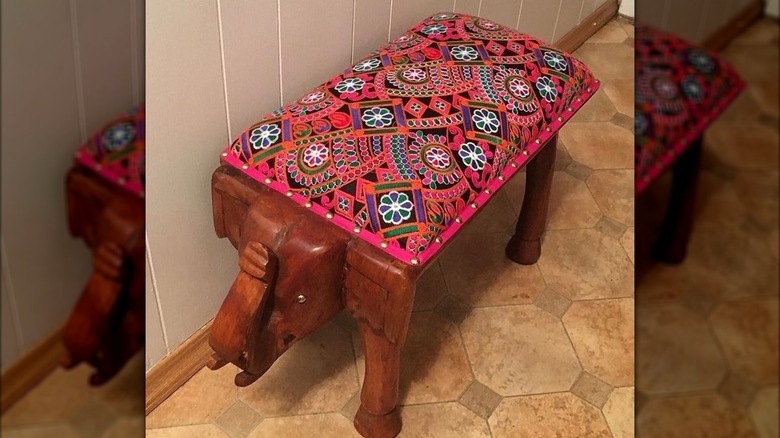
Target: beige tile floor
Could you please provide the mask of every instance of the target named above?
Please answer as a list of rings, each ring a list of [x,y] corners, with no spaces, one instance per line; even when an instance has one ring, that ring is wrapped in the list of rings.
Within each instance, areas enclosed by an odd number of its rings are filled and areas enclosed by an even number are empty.
[[[669,175],[658,181],[637,203],[637,228],[644,231],[637,237],[636,346],[637,430],[640,437],[778,437],[778,61],[778,22],[766,19],[753,26],[723,51],[723,57],[732,63],[748,83],[748,88],[728,110],[709,129],[705,137],[703,163],[699,187],[694,228],[687,259],[680,266],[667,266],[652,262],[648,256],[653,231],[658,229],[670,183]]]
[[[633,186],[633,26],[613,20],[575,53],[602,79],[604,87],[562,132],[550,207],[550,219],[539,264],[519,267],[506,259],[502,251],[511,234],[522,199],[524,175],[519,176],[487,206],[485,211],[428,271],[421,281],[402,361],[401,392],[402,437],[459,437],[632,436],[634,411]],[[281,358],[264,377],[249,387],[238,389],[232,385],[236,368],[230,365],[218,371],[202,370],[147,417],[147,437],[311,437],[357,437],[351,423],[358,406],[363,367],[362,345],[349,316],[343,315],[296,345]]]
[[[136,438],[144,436],[144,354],[135,355],[119,374],[105,385],[97,388],[90,387],[87,380],[92,371],[88,366],[81,365],[71,370],[58,369],[0,417],[1,433],[4,438]]]

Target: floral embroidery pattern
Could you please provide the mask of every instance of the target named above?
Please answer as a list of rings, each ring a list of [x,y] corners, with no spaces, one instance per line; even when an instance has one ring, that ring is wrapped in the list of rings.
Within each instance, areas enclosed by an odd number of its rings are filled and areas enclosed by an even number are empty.
[[[269,124],[267,125],[263,125],[253,130],[250,137],[250,142],[253,148],[257,150],[262,150],[266,149],[277,141],[281,132],[278,126],[274,124]]]
[[[465,164],[473,171],[479,171],[483,169],[487,159],[486,155],[482,147],[472,142],[466,142],[459,147],[458,154]]]
[[[544,129],[562,116],[567,119],[598,86],[589,70],[577,60],[532,37],[481,18],[448,12],[432,15],[327,80],[300,99],[274,111],[235,138],[222,159],[273,190],[291,194],[288,202],[310,203],[310,213],[329,218],[333,224],[354,234],[409,264],[414,256],[422,264],[441,246],[431,245],[450,227],[460,227],[463,209],[488,197],[498,183],[500,175],[508,175],[510,163],[522,166],[531,158],[521,152],[538,138],[555,134]]]
[[[554,52],[546,52],[543,56],[544,60],[548,66],[556,70],[561,71],[565,71],[568,65],[566,61],[562,55],[558,53]]]
[[[528,83],[519,78],[515,77],[515,78],[510,79],[508,83],[509,87],[509,91],[515,96],[522,99],[527,99],[530,95],[530,88]]]
[[[691,63],[700,71],[704,73],[713,73],[715,64],[712,58],[706,54],[698,50],[691,50],[689,53],[689,58]]]
[[[394,118],[389,109],[381,107],[373,107],[363,113],[362,118],[363,122],[368,126],[372,128],[379,128],[388,126],[392,124]]]
[[[305,104],[311,104],[316,103],[324,99],[325,95],[325,93],[321,91],[317,91],[308,94],[301,99],[299,101]]]
[[[123,123],[111,127],[107,129],[103,137],[103,142],[105,145],[107,150],[114,151],[121,149],[128,145],[135,137],[135,129],[131,123]]]
[[[311,168],[315,168],[323,164],[327,159],[329,155],[328,149],[322,144],[312,144],[305,149],[303,156],[303,160],[305,164]]]
[[[489,110],[485,109],[477,109],[472,116],[472,120],[477,128],[485,132],[492,133],[497,133],[499,128],[499,121],[497,115],[493,112]]]
[[[410,200],[408,195],[404,193],[400,193],[396,191],[392,191],[380,197],[380,203],[378,209],[384,222],[397,225],[411,217],[413,206],[413,204]]]
[[[411,68],[403,71],[402,76],[405,79],[410,82],[421,82],[426,78],[426,74],[424,70],[417,68]]]
[[[454,58],[461,61],[467,61],[476,60],[479,56],[478,52],[474,47],[468,46],[456,46],[451,49],[451,53]]]
[[[718,116],[743,89],[744,83],[734,68],[717,56],[674,35],[637,22],[635,46],[636,61],[635,120],[635,157],[636,193],[640,194],[689,147],[693,136],[701,136],[708,124]]]
[[[359,63],[352,67],[354,71],[366,71],[373,70],[377,68],[381,65],[381,60],[374,58],[370,58]]]
[[[542,77],[536,82],[536,87],[540,94],[547,102],[552,103],[554,102],[557,96],[557,89],[555,85],[551,79],[547,77]]]
[[[439,24],[432,24],[424,27],[421,32],[429,35],[444,35],[447,29],[445,25]]]
[[[426,161],[433,167],[440,170],[448,168],[450,165],[450,157],[448,153],[442,149],[438,147],[431,147],[426,151],[425,156]]]
[[[334,88],[341,93],[352,93],[361,90],[364,86],[366,82],[359,78],[347,78],[339,82]]]
[[[95,176],[119,187],[124,191],[136,196],[142,197],[145,189],[145,111],[144,106],[140,105],[115,119],[103,126],[89,137],[86,142],[79,147],[75,155],[75,159],[78,164],[94,171]]]

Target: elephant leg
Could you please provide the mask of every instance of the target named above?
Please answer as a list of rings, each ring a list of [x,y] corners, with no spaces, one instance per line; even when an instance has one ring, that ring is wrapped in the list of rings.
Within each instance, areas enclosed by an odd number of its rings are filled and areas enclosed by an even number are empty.
[[[526,170],[526,181],[525,192],[522,206],[516,226],[516,231],[506,247],[506,255],[513,261],[519,264],[528,265],[535,264],[541,254],[541,239],[546,223],[549,199],[553,176],[556,152],[557,134],[549,140],[528,164]]]
[[[361,393],[361,404],[355,417],[354,426],[362,436],[369,438],[383,438],[396,436],[401,430],[401,421],[397,406],[398,401],[401,351],[407,335],[414,295],[416,276],[385,266],[382,270],[381,265],[368,266],[364,264],[359,272],[353,265],[348,267],[344,287],[346,305],[357,322],[364,346],[365,364],[365,377]],[[381,284],[372,279],[380,279]]]
[[[702,141],[700,137],[689,146],[678,158],[674,163],[672,169],[672,187],[669,202],[660,233],[653,248],[654,257],[660,261],[671,264],[677,264],[682,262],[686,256],[689,237],[692,229],[695,197],[701,159]]]

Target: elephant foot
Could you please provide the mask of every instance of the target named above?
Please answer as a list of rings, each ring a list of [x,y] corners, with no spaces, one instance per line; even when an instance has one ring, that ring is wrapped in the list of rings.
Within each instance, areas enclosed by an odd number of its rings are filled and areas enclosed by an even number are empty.
[[[397,407],[384,415],[378,415],[370,413],[361,405],[355,417],[354,424],[355,428],[363,437],[370,438],[389,438],[394,437],[400,432],[402,425]]]

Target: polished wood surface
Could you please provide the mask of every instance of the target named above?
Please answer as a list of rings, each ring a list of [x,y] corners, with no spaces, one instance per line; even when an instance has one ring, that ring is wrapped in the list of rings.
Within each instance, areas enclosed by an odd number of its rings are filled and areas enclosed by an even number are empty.
[[[356,320],[365,351],[365,376],[354,424],[358,432],[365,437],[380,438],[397,436],[403,426],[397,408],[402,350],[407,334],[418,279],[433,260],[424,266],[408,265],[329,222],[228,165],[223,164],[212,175],[212,192],[214,223],[217,235],[228,239],[238,251],[239,272],[214,320],[209,338],[214,354],[207,364],[212,370],[233,362],[241,371],[235,378],[236,385],[245,386],[259,379],[279,357],[296,342],[326,323],[345,307]],[[529,163],[525,197],[515,235],[507,248],[508,255],[519,263],[534,263],[539,257],[554,166],[557,137],[553,137]]]
[[[699,137],[679,156],[672,166],[672,184],[668,206],[661,230],[653,248],[653,254],[656,259],[663,262],[673,264],[679,264],[685,259],[690,234],[692,229],[697,186],[702,152],[702,138]]]
[[[96,369],[90,379],[90,384],[100,385],[116,374],[135,352],[142,348],[144,341],[145,319],[145,292],[144,200],[106,182],[78,164],[70,170],[66,178],[67,212],[70,232],[73,236],[82,238],[93,252],[93,271],[63,330],[63,341],[68,353],[63,365],[69,368],[86,361]]]

